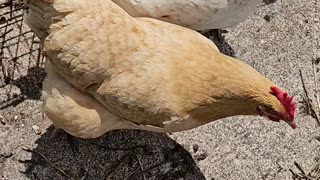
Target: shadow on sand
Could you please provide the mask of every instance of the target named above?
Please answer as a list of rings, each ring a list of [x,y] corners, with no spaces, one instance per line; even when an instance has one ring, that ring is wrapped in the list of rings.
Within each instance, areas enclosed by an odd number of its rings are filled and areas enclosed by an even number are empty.
[[[163,133],[157,133],[145,131],[133,130],[120,130],[112,131],[97,139],[86,140],[73,137],[62,131],[57,131],[52,138],[52,133],[53,129],[52,127],[36,141],[37,148],[27,151],[33,154],[30,160],[21,161],[26,167],[25,175],[31,179],[102,179],[119,179],[123,180],[144,179],[180,179],[178,178],[197,180],[205,180],[204,176],[188,152],[180,145]]]

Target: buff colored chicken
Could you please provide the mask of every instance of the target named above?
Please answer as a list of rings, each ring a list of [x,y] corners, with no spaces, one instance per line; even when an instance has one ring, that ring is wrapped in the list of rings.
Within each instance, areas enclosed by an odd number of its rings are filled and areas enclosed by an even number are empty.
[[[292,128],[296,127],[294,120],[295,107],[291,97],[277,88],[275,84],[248,65],[238,60],[220,53],[217,48],[212,42],[195,31],[159,20],[147,18],[133,18],[117,5],[111,1],[103,0],[29,0],[28,4],[29,10],[25,15],[25,21],[37,35],[40,39],[44,52],[49,60],[46,68],[48,76],[44,83],[43,97],[44,101],[44,112],[52,121],[55,127],[63,129],[72,135],[84,138],[94,138],[114,129],[139,129],[164,132],[173,132],[187,130],[226,117],[238,115],[262,115],[275,122],[282,120],[288,123]]]

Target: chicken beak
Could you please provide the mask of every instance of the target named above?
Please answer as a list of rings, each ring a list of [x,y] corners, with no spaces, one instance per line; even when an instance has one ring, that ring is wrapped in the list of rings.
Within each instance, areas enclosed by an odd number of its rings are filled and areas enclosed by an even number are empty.
[[[292,127],[292,129],[295,129],[297,126],[295,122],[293,121],[284,121]]]

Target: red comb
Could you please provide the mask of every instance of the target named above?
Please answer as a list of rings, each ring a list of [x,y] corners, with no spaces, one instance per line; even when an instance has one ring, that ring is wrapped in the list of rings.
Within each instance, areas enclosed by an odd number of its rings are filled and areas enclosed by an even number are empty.
[[[295,112],[295,104],[296,103],[292,102],[293,98],[293,95],[292,97],[288,96],[288,94],[283,92],[279,89],[276,87],[273,86],[269,89],[271,89],[271,93],[277,97],[277,98],[285,108],[286,112],[289,116],[290,120],[293,121]]]

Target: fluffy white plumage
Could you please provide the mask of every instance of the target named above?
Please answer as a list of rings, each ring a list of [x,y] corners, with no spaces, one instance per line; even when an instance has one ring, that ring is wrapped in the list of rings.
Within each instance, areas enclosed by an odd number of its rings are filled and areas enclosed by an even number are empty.
[[[262,4],[262,0],[111,0],[128,12],[131,16],[136,17],[150,17],[187,27],[195,30],[218,29],[226,28],[234,26],[241,22],[247,18],[251,12],[257,8],[259,4]]]

